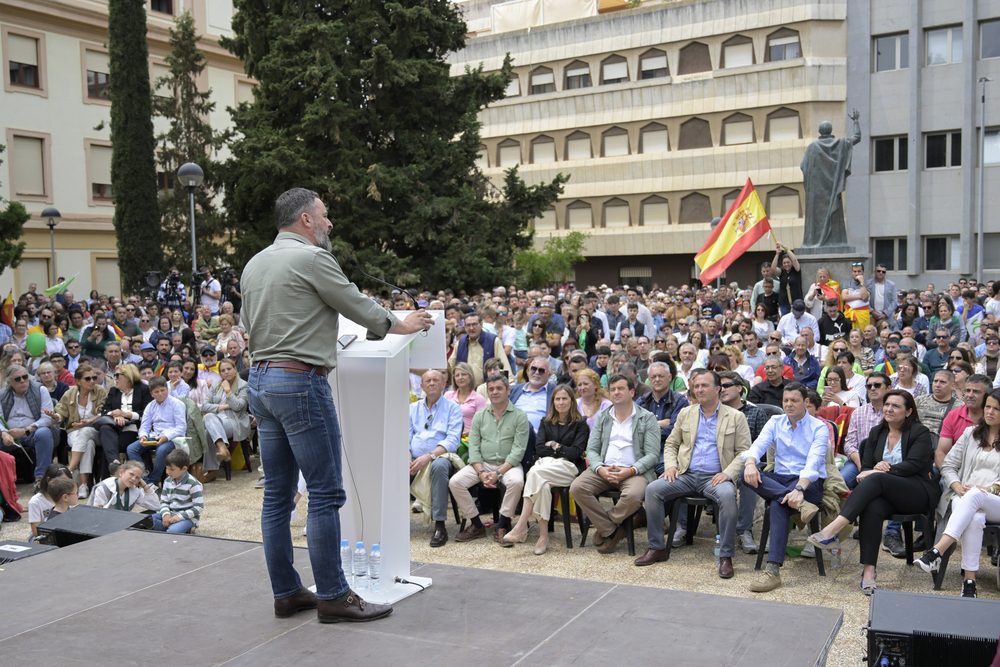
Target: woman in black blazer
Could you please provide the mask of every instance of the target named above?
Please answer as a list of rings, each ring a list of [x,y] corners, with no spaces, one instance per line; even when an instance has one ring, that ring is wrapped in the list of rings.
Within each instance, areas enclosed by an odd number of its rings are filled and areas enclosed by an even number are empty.
[[[94,425],[99,427],[101,443],[108,466],[120,463],[120,454],[126,451],[127,446],[137,440],[138,428],[145,407],[153,400],[148,388],[140,379],[138,368],[133,364],[122,364],[115,370],[115,386],[109,392],[102,411],[102,417]],[[127,404],[128,410],[122,410],[123,402]]]
[[[883,409],[883,421],[872,429],[868,438],[862,443],[862,470],[857,477],[858,483],[837,518],[821,531],[810,536],[808,542],[825,550],[839,547],[838,534],[859,516],[860,560],[864,566],[861,589],[870,596],[876,588],[876,565],[882,537],[882,523],[893,514],[926,514],[937,504],[941,491],[932,474],[934,453],[929,430],[920,423],[915,402],[911,394],[903,390],[893,390],[886,393]]]

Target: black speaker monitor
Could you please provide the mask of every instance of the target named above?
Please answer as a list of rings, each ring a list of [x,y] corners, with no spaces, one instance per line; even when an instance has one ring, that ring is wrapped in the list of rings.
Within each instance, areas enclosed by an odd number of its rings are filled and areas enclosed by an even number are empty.
[[[150,515],[112,509],[108,509],[84,505],[79,505],[37,526],[39,535],[48,537],[47,542],[62,547],[134,527],[150,529],[154,526]]]

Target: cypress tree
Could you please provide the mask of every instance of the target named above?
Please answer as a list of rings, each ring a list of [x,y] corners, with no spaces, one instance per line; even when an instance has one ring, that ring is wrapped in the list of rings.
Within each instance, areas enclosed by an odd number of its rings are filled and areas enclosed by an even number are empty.
[[[238,264],[272,241],[275,234],[273,204],[278,194],[296,185],[316,190],[328,206],[335,252],[342,261],[354,255],[368,271],[396,284],[462,288],[507,284],[516,274],[513,261],[516,250],[532,244],[528,224],[558,197],[567,178],[559,174],[551,183],[527,187],[514,169],[507,172],[499,190],[474,166],[480,146],[478,111],[503,97],[512,65],[508,57],[500,73],[485,76],[481,67],[452,78],[446,57],[464,47],[466,26],[451,0],[283,0],[237,0],[233,39],[222,42],[243,61],[247,73],[260,82],[254,105],[240,105],[233,117],[241,135],[231,145],[233,157],[226,165],[225,200],[229,215],[240,222],[235,242]]]
[[[145,284],[143,278],[146,271],[162,267],[161,239],[154,157],[155,144],[152,117],[152,100],[149,74],[145,3],[141,0],[109,0],[108,26],[109,30],[111,121],[112,154],[111,175],[115,206],[114,222],[118,248],[118,260],[124,292],[133,293]]]

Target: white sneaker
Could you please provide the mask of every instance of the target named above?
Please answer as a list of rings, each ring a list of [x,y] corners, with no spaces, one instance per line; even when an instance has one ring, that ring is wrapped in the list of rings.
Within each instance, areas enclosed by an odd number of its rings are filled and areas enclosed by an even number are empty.
[[[290,523],[294,523],[297,519],[298,518],[297,511],[297,506],[293,506],[293,510],[292,510],[290,519]]]
[[[674,533],[672,541],[672,547],[677,548],[686,545],[686,539],[687,533],[685,528],[679,526]]]
[[[815,550],[815,546],[813,544],[809,544],[802,550],[801,555],[802,557],[811,558],[816,558]]]
[[[257,482],[255,483],[254,488],[259,489],[261,489],[265,487],[265,476],[261,475]]]
[[[743,531],[738,535],[743,552],[747,554],[758,554],[758,545],[754,542],[752,531]]]
[[[89,496],[89,487],[85,484],[81,484],[78,489],[78,498],[82,500],[86,500]]]
[[[304,526],[302,530],[302,534],[303,536],[307,536],[307,528]]]
[[[414,500],[411,505],[411,509],[412,513],[422,513],[423,509],[422,503],[418,500]]]

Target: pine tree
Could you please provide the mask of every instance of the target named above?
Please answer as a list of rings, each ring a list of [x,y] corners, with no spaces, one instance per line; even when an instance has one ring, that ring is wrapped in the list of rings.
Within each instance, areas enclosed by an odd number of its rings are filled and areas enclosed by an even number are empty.
[[[156,159],[159,171],[174,177],[181,164],[193,162],[201,167],[205,175],[204,183],[195,190],[197,259],[200,265],[219,267],[225,264],[228,252],[224,236],[226,232],[225,218],[213,204],[220,187],[218,164],[213,157],[229,138],[229,132],[216,132],[206,119],[216,106],[211,100],[211,90],[199,91],[196,80],[206,67],[206,57],[196,46],[199,39],[193,17],[186,10],[176,20],[169,32],[170,54],[165,58],[171,73],[153,82],[159,95],[153,98],[155,114],[170,120],[169,130],[157,136],[156,141],[160,148]],[[189,192],[185,187],[175,184],[174,188],[161,192],[160,207],[163,236],[162,240],[163,266],[191,267]]]
[[[241,105],[233,117],[242,135],[231,145],[233,156],[226,168],[226,204],[229,215],[240,222],[236,243],[238,265],[274,239],[273,202],[281,192],[296,185],[316,190],[329,208],[335,253],[343,261],[353,255],[370,272],[396,284],[462,288],[507,284],[515,276],[514,251],[532,244],[528,224],[558,197],[567,178],[559,174],[550,184],[527,187],[514,169],[506,173],[502,190],[495,188],[474,165],[480,146],[478,112],[489,103],[503,98],[512,64],[508,58],[499,74],[484,75],[481,67],[452,78],[446,57],[464,47],[466,27],[451,0],[388,2],[384,0],[237,0],[233,39],[223,41],[260,83],[254,105]]]
[[[30,219],[30,215],[22,204],[18,202],[7,202],[6,209],[0,208],[0,273],[9,268],[15,268],[19,266],[26,243],[20,240],[23,236],[24,230],[24,223]],[[0,145],[0,155],[4,152],[6,146]],[[0,197],[0,206],[5,201]],[[0,159],[0,166],[4,161]]]
[[[154,152],[155,144],[152,117],[152,100],[149,74],[145,3],[141,0],[109,0],[108,26],[109,30],[111,121],[112,155],[111,174],[115,205],[114,223],[117,237],[119,267],[124,291],[130,294],[146,283],[143,279],[146,271],[161,268],[162,261]]]

